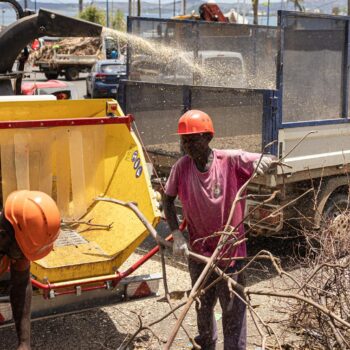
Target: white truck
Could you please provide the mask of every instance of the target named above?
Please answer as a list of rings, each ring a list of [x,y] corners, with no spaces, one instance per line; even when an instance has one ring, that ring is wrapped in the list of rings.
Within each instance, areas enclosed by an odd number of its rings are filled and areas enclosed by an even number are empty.
[[[76,54],[74,53],[77,49],[74,44],[69,46],[72,53],[59,53],[61,48],[59,42],[49,47],[50,55],[42,57],[40,56],[34,60],[34,65],[38,67],[40,71],[44,73],[47,79],[56,79],[61,75],[65,76],[66,80],[71,81],[78,80],[80,72],[89,72],[92,67],[98,60],[111,58],[112,51],[120,52],[118,42],[115,38],[107,36],[102,36],[101,39],[96,42],[96,38],[91,38],[91,46],[88,42],[89,50],[93,49],[96,53],[92,54]],[[88,38],[84,38],[83,41],[88,41]]]
[[[257,195],[277,193],[273,200],[259,207],[265,197],[257,196],[247,202],[247,209],[251,214],[247,223],[257,232],[276,235],[287,223],[308,224],[319,227],[324,220],[336,218],[340,212],[348,208],[349,184],[347,169],[350,158],[349,89],[349,54],[348,17],[332,16],[280,11],[278,27],[189,21],[129,18],[129,31],[142,37],[151,26],[159,26],[169,35],[158,37],[158,43],[166,47],[176,47],[180,52],[194,51],[193,57],[199,57],[201,52],[219,51],[236,52],[241,54],[244,65],[246,81],[241,85],[227,79],[227,71],[209,84],[198,81],[184,84],[175,78],[165,81],[160,74],[144,75],[142,81],[133,80],[134,49],[129,49],[129,79],[120,87],[119,98],[125,111],[135,114],[137,124],[148,152],[161,178],[166,179],[171,166],[180,155],[178,138],[175,132],[179,116],[187,109],[202,109],[212,116],[216,132],[212,144],[213,148],[241,148],[249,151],[270,153],[285,164],[263,177],[257,177],[249,187],[249,193]],[[166,67],[161,65],[157,68],[161,73]],[[273,141],[271,146],[264,148]]]

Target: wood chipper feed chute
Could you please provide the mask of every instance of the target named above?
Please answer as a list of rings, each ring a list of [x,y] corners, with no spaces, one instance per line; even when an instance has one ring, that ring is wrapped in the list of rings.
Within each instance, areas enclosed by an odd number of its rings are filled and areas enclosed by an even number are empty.
[[[92,101],[90,110],[85,109],[83,101],[63,102],[61,112],[57,106],[49,101],[40,106],[48,113],[33,108],[37,103],[17,103],[17,108],[22,111],[13,118],[0,109],[0,154],[1,158],[2,198],[6,198],[11,191],[19,189],[41,190],[52,196],[57,202],[63,221],[60,237],[55,244],[54,251],[44,258],[32,264],[31,272],[38,281],[62,282],[113,274],[142,241],[147,234],[144,226],[133,211],[126,207],[108,202],[95,201],[97,196],[104,196],[127,202],[135,202],[148,221],[156,225],[160,216],[157,206],[155,194],[151,187],[141,146],[130,128],[131,117],[120,116],[106,117],[106,101]],[[121,114],[120,108],[114,108],[114,113]],[[82,113],[76,118],[78,108]],[[10,118],[11,122],[1,122]],[[68,118],[72,113],[75,118]]]

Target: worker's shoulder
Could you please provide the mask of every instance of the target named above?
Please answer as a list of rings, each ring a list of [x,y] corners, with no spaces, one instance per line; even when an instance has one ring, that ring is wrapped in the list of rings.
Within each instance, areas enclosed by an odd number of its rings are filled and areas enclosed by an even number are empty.
[[[218,159],[231,158],[235,158],[240,156],[245,153],[243,150],[239,149],[214,149],[215,154]]]
[[[183,156],[177,160],[173,166],[173,167],[180,168],[186,167],[190,164],[191,160],[191,158],[187,155],[185,155]]]

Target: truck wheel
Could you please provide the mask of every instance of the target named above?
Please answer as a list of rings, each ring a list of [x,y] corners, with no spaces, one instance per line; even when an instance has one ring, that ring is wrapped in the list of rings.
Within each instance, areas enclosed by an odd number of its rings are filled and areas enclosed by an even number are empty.
[[[45,73],[45,76],[48,80],[57,79],[59,74],[57,73]]]
[[[323,226],[325,230],[323,237],[323,249],[326,254],[338,258],[345,257],[348,253],[346,241],[348,241],[350,225],[350,218],[348,214],[349,206],[348,193],[336,193],[330,197],[326,204],[323,214],[324,220]]]
[[[337,193],[330,196],[325,206],[323,213],[323,222],[328,223],[336,221],[340,216],[343,213],[349,209],[349,201],[348,194],[346,193]]]
[[[79,77],[79,70],[77,68],[71,67],[65,71],[65,76],[67,81],[74,81],[78,79]]]

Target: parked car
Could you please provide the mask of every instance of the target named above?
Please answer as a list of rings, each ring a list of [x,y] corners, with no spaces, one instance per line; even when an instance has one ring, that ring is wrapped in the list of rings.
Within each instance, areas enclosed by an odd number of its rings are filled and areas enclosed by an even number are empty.
[[[48,80],[50,81],[38,82],[23,82],[21,89],[23,95],[54,95],[58,100],[63,99],[78,99],[78,93],[76,87],[65,82],[57,80]]]
[[[120,61],[116,60],[101,60],[96,62],[96,63],[91,70],[86,79],[87,96],[94,98],[103,97],[111,97],[116,98],[117,88],[121,79],[126,79],[126,66],[125,62]]]

